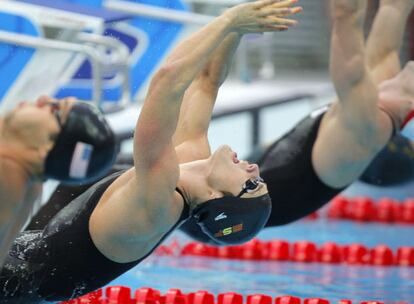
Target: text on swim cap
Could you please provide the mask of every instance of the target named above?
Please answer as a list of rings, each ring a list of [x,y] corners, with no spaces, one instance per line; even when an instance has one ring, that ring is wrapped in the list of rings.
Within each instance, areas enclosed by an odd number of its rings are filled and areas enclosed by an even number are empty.
[[[225,228],[214,234],[215,237],[221,237],[225,236],[242,231],[243,229],[243,223],[236,225],[231,227]]]

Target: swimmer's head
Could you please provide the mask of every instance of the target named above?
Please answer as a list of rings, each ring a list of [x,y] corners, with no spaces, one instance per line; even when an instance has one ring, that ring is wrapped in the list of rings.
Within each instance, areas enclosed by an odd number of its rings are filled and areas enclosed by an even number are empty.
[[[29,148],[42,150],[45,156],[54,144],[60,132],[60,125],[56,118],[57,112],[55,107],[51,104],[51,99],[45,96],[41,96],[36,102],[28,102],[24,101],[19,103],[11,112],[5,115],[4,120],[4,130],[3,135],[6,136],[7,140],[16,140],[21,142]],[[65,112],[60,114],[64,120],[64,116],[67,111],[65,108]]]
[[[46,105],[54,109],[53,114],[60,130],[51,150],[49,152],[46,159],[44,172],[45,178],[52,178],[67,184],[71,184],[90,183],[102,177],[113,164],[119,149],[115,139],[115,135],[101,112],[94,105],[71,98],[61,100],[46,102]]]
[[[209,186],[224,195],[230,195],[237,196],[239,193],[242,186],[247,179],[254,179],[260,176],[260,171],[257,164],[250,164],[249,162],[237,159],[237,153],[232,150],[229,146],[225,145],[220,147],[211,155],[209,160],[210,168],[207,180]]]
[[[221,146],[210,158],[210,172],[208,178],[209,186],[222,195],[199,204],[193,211],[191,216],[195,217],[203,232],[216,242],[220,244],[238,244],[246,242],[256,236],[265,225],[270,215],[272,203],[265,183],[259,176],[260,172],[258,166],[247,162],[238,160],[236,153],[231,150],[229,146]]]

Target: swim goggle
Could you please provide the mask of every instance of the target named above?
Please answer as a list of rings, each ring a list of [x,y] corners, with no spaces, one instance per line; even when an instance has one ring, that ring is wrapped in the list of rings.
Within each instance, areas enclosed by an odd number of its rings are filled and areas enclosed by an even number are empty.
[[[241,192],[237,195],[237,197],[241,197],[244,194],[253,192],[259,187],[260,183],[264,183],[264,180],[260,177],[255,177],[257,178],[249,179],[243,184]]]

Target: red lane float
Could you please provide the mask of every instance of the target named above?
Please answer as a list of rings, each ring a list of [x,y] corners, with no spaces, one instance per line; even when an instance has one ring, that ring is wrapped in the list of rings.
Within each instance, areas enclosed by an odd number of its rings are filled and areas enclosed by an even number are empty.
[[[133,293],[134,297],[131,296],[131,288],[124,286],[113,286],[105,288],[105,292],[101,289],[83,296],[77,299],[61,302],[58,304],[151,304],[274,304],[332,304],[329,300],[321,298],[309,298],[301,299],[291,295],[287,295],[275,297],[263,294],[255,294],[244,296],[240,294],[232,292],[221,293],[216,296],[207,291],[200,291],[188,293],[184,293],[179,289],[170,289],[163,296],[159,290],[146,287],[140,288]],[[383,302],[377,301],[364,301],[359,304],[384,304]],[[338,304],[353,304],[352,300],[339,300]],[[409,304],[405,302],[397,302],[401,304]]]
[[[399,202],[390,198],[383,198],[375,202],[370,198],[364,197],[347,198],[343,196],[336,196],[330,203],[328,207],[327,214],[328,218],[335,219],[344,219],[362,222],[400,223],[403,224],[414,224],[414,199],[410,198],[402,202]]]
[[[403,266],[410,267],[414,266],[414,247],[399,247],[395,253],[387,245],[379,245],[373,248],[369,248],[361,244],[340,245],[333,242],[327,242],[318,247],[314,243],[307,241],[300,241],[292,243],[282,240],[274,240],[265,242],[255,239],[243,245],[224,247],[216,247],[194,242],[189,243],[182,247],[180,254],[184,256],[197,256],[224,259],[257,260],[257,261],[263,260],[300,262],[311,263],[315,262],[322,263],[343,263],[361,265],[390,266]],[[164,248],[160,255],[166,254]]]
[[[340,246],[332,242],[327,242],[320,247],[318,251],[318,261],[322,263],[339,263],[343,261],[343,255]]]

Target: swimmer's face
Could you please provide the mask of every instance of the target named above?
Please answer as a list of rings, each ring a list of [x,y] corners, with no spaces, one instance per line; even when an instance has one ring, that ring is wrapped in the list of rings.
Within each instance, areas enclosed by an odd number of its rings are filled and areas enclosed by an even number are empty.
[[[70,99],[55,100],[46,96],[42,96],[34,102],[21,102],[15,109],[5,116],[5,126],[15,134],[20,137],[28,143],[37,146],[41,145],[52,146],[58,136],[61,129],[61,124],[63,124],[69,112],[74,101]]]
[[[221,146],[210,156],[211,167],[211,171],[208,177],[209,185],[213,187],[214,189],[223,193],[223,195],[231,195],[235,196],[239,195],[248,180],[257,180],[260,176],[260,171],[257,164],[250,164],[249,162],[237,159],[237,154],[228,146]],[[242,197],[253,197],[262,195],[268,192],[265,182],[258,182],[258,186],[253,190],[243,193]]]

